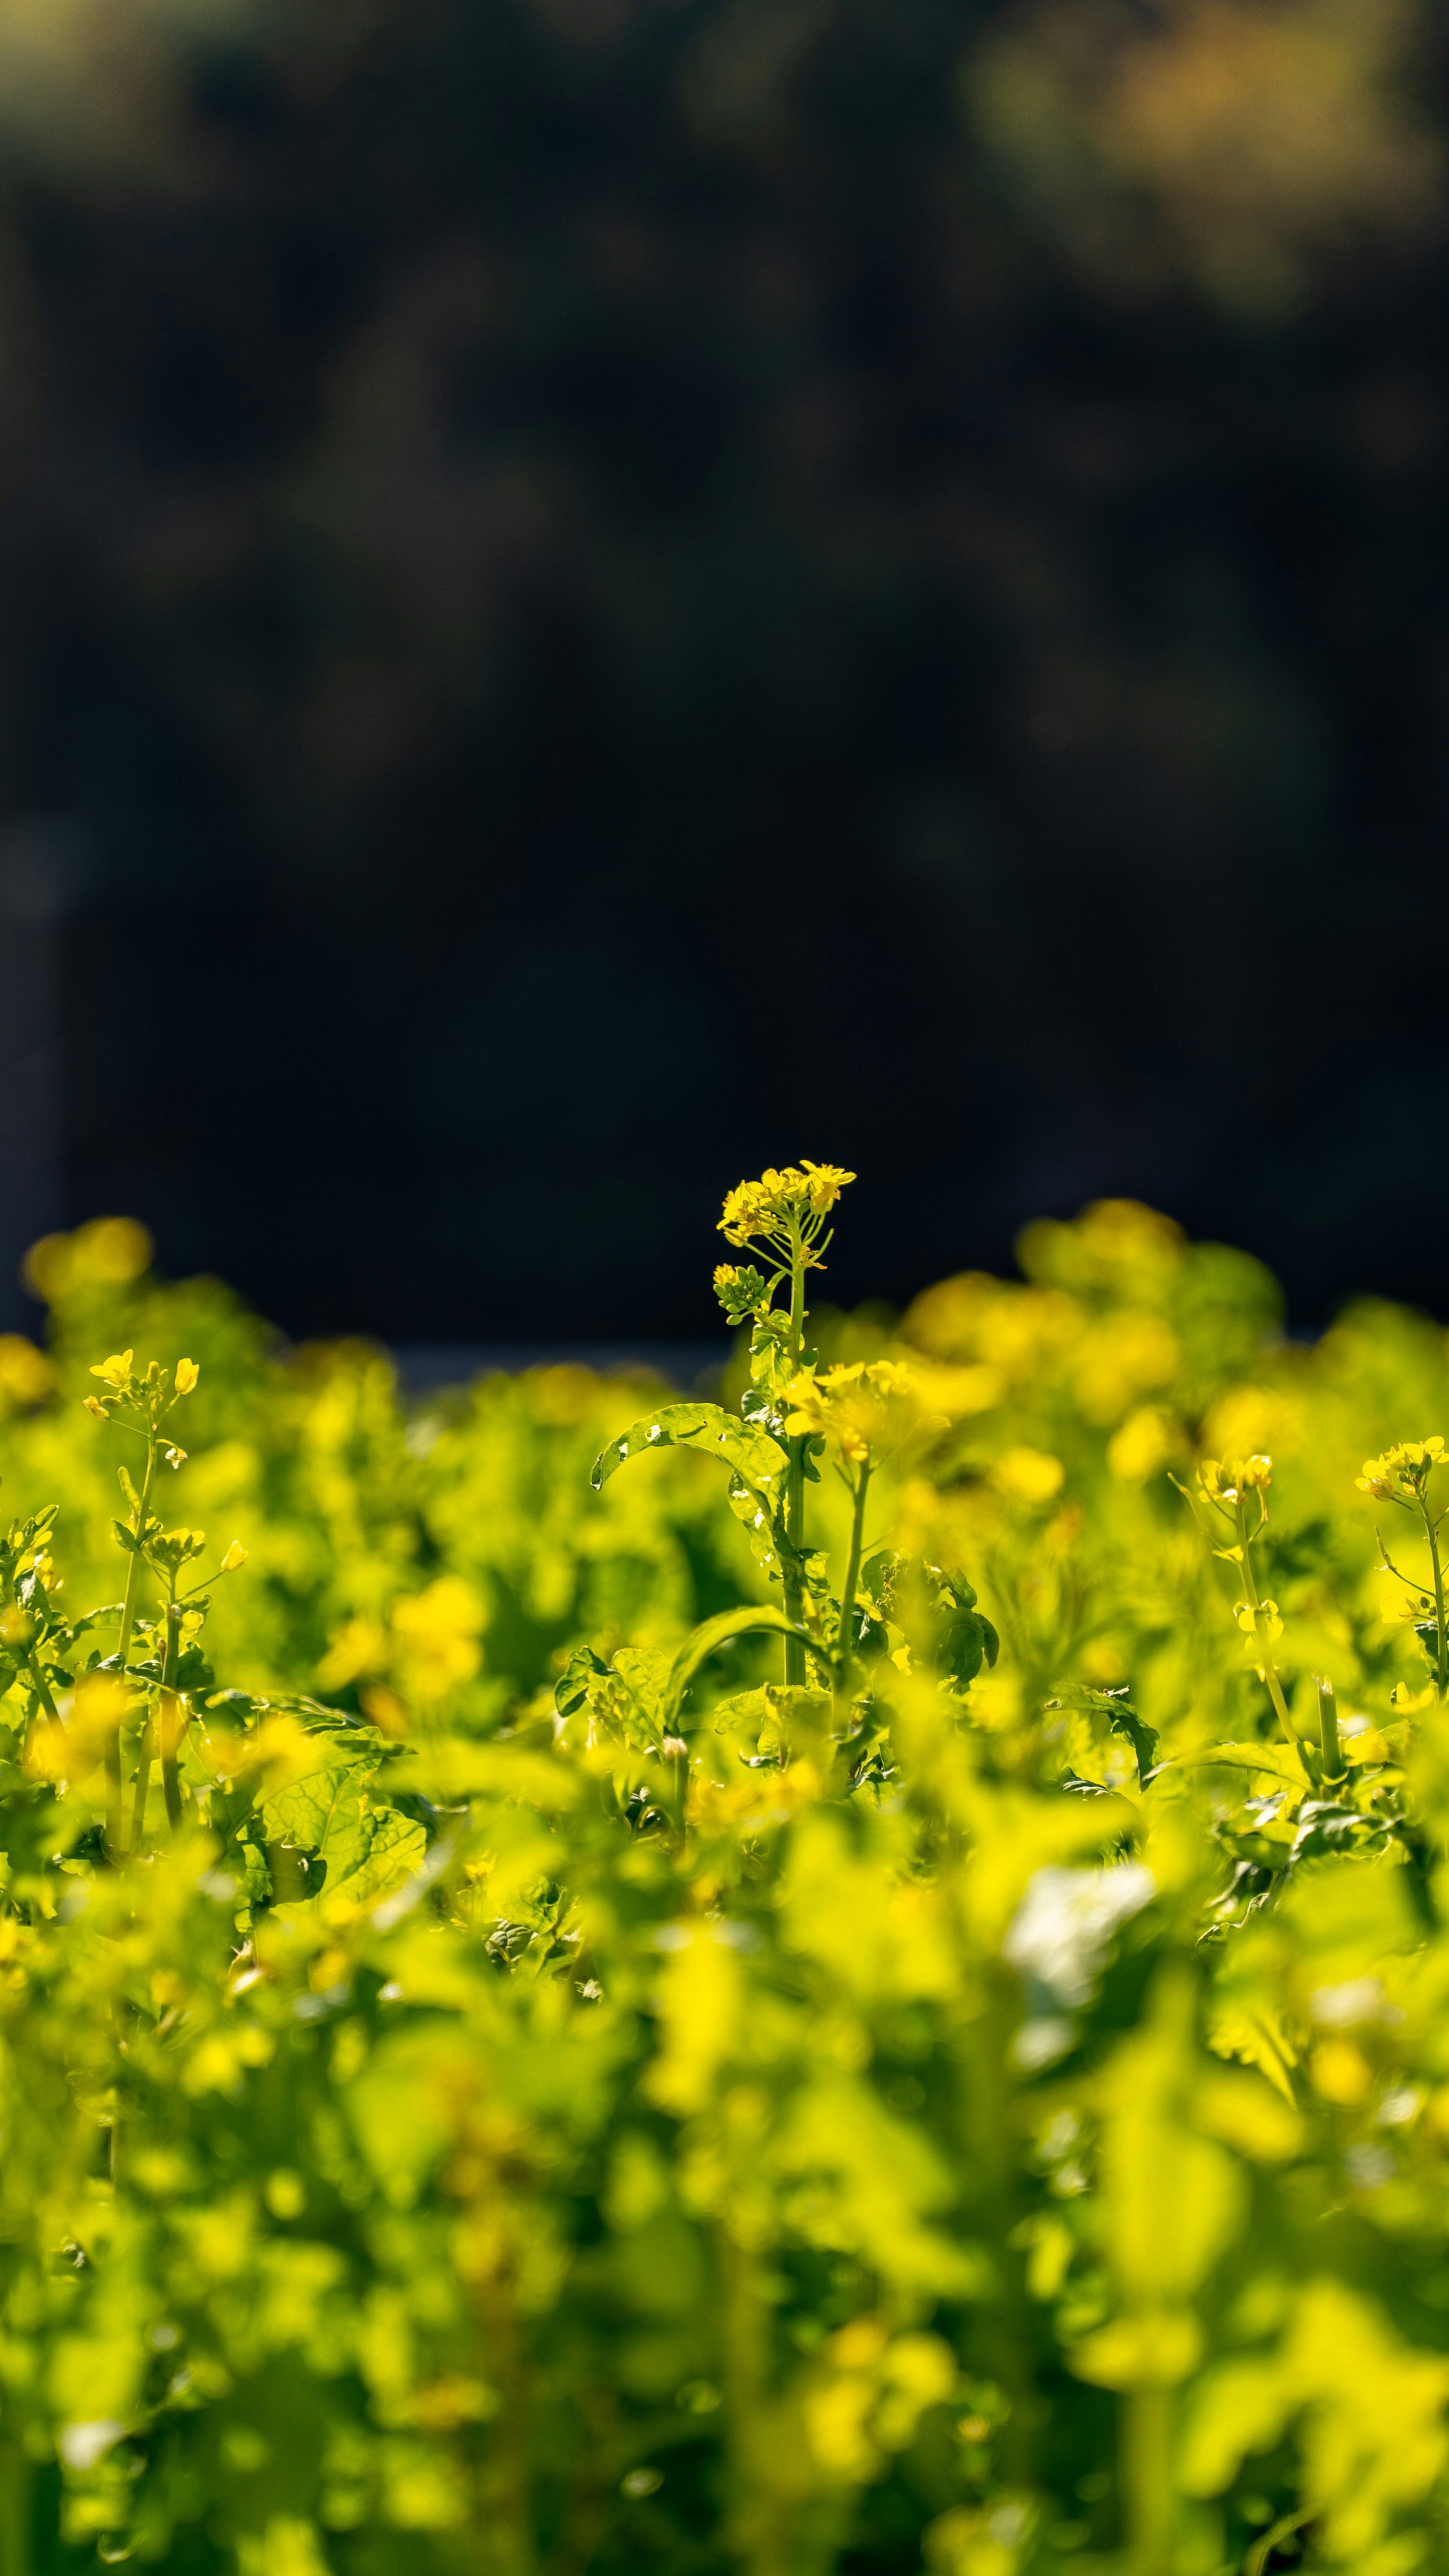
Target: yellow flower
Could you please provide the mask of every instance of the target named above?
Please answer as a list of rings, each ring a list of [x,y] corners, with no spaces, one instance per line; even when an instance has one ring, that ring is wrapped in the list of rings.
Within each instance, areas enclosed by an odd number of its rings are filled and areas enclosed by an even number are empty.
[[[1256,1608],[1244,1599],[1234,1605],[1234,1615],[1246,1636],[1266,1638],[1270,1642],[1282,1633],[1282,1622],[1277,1603],[1266,1598]]]
[[[1172,1456],[1175,1443],[1172,1423],[1157,1407],[1143,1407],[1131,1414],[1108,1443],[1106,1455],[1109,1472],[1121,1483],[1142,1485],[1158,1474]]]
[[[399,1597],[389,1611],[394,1645],[394,1669],[410,1699],[433,1701],[476,1676],[482,1661],[483,1610],[474,1591],[461,1577],[445,1574],[417,1594]]]
[[[0,1414],[14,1410],[28,1410],[40,1404],[54,1388],[54,1374],[46,1355],[23,1335],[0,1333]]]
[[[1378,1499],[1404,1499],[1406,1494],[1421,1497],[1433,1468],[1444,1463],[1445,1443],[1442,1436],[1431,1435],[1420,1441],[1395,1444],[1379,1457],[1365,1461],[1362,1474],[1356,1479],[1357,1487]]]
[[[918,1384],[911,1369],[899,1363],[884,1361],[837,1366],[820,1373],[805,1371],[795,1378],[785,1392],[786,1430],[791,1434],[822,1433],[836,1441],[844,1457],[858,1465],[898,1445],[914,1430],[935,1426],[940,1418],[924,1415],[920,1407]]]
[[[1271,1482],[1272,1460],[1262,1454],[1247,1458],[1205,1459],[1198,1466],[1198,1481],[1204,1493],[1213,1501],[1235,1506],[1250,1492],[1264,1493]]]
[[[188,1394],[195,1389],[199,1379],[199,1366],[189,1358],[182,1358],[177,1362],[174,1381],[176,1394],[180,1396]]]
[[[131,1374],[134,1352],[129,1349],[122,1353],[113,1354],[101,1363],[92,1365],[90,1373],[103,1381],[118,1393],[124,1391]]]
[[[808,1238],[818,1233],[820,1221],[836,1203],[842,1189],[857,1176],[836,1166],[818,1165],[805,1158],[800,1167],[768,1168],[757,1181],[741,1182],[727,1195],[718,1227],[731,1242],[741,1247],[760,1236],[787,1245],[792,1223],[800,1224]]]
[[[154,1250],[147,1230],[134,1220],[123,1218],[93,1219],[73,1233],[49,1234],[34,1245],[26,1257],[23,1274],[28,1288],[45,1303],[53,1306],[75,1292],[124,1285],[147,1270]]]
[[[1016,1500],[1034,1505],[1050,1502],[1061,1488],[1065,1472],[1062,1462],[1052,1455],[1022,1443],[1006,1451],[995,1465],[995,1481],[999,1489]]]
[[[235,1539],[229,1546],[221,1562],[220,1571],[224,1573],[239,1569],[247,1560],[247,1552]]]

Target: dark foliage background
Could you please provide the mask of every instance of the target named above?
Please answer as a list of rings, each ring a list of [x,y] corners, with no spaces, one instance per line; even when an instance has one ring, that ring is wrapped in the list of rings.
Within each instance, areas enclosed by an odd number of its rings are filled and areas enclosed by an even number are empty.
[[[360,1328],[410,1340],[709,1332],[710,1202],[741,1171],[810,1152],[863,1173],[831,1288],[892,1296],[966,1262],[1002,1263],[1023,1217],[1129,1191],[1266,1256],[1307,1324],[1365,1284],[1449,1307],[1449,1207],[1437,1179],[1445,1087],[1446,353],[1433,25],[1374,0],[1005,8],[960,0],[291,0],[197,30],[179,7],[105,13],[60,0],[49,80],[10,86],[0,266],[0,737],[7,808],[8,1237],[113,1208],[145,1218],[168,1268],[218,1268],[294,1332]]]

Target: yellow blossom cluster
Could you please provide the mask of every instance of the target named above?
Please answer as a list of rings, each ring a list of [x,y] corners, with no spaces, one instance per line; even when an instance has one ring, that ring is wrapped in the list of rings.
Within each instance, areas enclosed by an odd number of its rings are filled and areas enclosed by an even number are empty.
[[[1203,1459],[1198,1468],[1198,1481],[1203,1492],[1211,1501],[1235,1507],[1251,1492],[1265,1493],[1271,1483],[1272,1461],[1268,1456],[1256,1455],[1247,1458]]]
[[[1375,1458],[1365,1461],[1362,1474],[1356,1479],[1357,1487],[1378,1499],[1403,1499],[1407,1494],[1419,1499],[1433,1469],[1444,1462],[1445,1442],[1440,1435],[1431,1435],[1420,1441],[1397,1443]]]
[[[822,1372],[802,1371],[786,1390],[786,1430],[792,1434],[823,1434],[836,1441],[844,1458],[859,1466],[897,1447],[915,1432],[935,1426],[940,1419],[923,1413],[915,1372],[899,1362],[879,1361],[835,1366]]]
[[[796,1228],[810,1240],[818,1234],[820,1223],[835,1205],[843,1188],[857,1176],[839,1167],[818,1164],[806,1159],[800,1167],[768,1168],[758,1180],[742,1182],[728,1193],[718,1227],[732,1244],[742,1247],[759,1238],[787,1246]]]

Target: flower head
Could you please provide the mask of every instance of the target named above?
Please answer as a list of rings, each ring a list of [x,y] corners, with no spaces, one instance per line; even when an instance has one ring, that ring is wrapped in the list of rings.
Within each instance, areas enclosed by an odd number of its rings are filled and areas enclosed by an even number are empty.
[[[127,1387],[132,1373],[133,1351],[129,1349],[122,1353],[113,1354],[100,1363],[92,1365],[90,1373],[100,1379],[117,1394],[123,1393]]]
[[[199,1366],[189,1358],[181,1358],[176,1365],[174,1381],[175,1391],[178,1396],[186,1395],[194,1390],[199,1380]]]
[[[1269,1457],[1259,1454],[1248,1458],[1204,1459],[1198,1467],[1198,1480],[1204,1494],[1212,1501],[1235,1507],[1251,1492],[1264,1493],[1271,1482],[1272,1461]]]
[[[806,1159],[800,1167],[768,1168],[758,1180],[741,1182],[727,1195],[718,1227],[731,1243],[741,1246],[762,1238],[786,1249],[797,1226],[808,1243],[817,1237],[821,1224],[855,1174],[833,1166],[816,1164]]]
[[[923,1413],[914,1372],[900,1363],[880,1361],[837,1366],[823,1372],[800,1372],[785,1391],[786,1432],[823,1434],[835,1440],[845,1458],[859,1466],[897,1446],[913,1432],[936,1425],[937,1418]]]
[[[994,1480],[999,1490],[1014,1500],[1035,1507],[1044,1506],[1052,1501],[1060,1490],[1065,1478],[1064,1464],[1053,1455],[1025,1444],[1009,1447],[995,1463]]]
[[[1358,1487],[1378,1499],[1404,1500],[1421,1498],[1432,1470],[1445,1461],[1445,1441],[1440,1435],[1431,1435],[1420,1441],[1395,1444],[1379,1457],[1365,1461],[1362,1473],[1356,1480]]]

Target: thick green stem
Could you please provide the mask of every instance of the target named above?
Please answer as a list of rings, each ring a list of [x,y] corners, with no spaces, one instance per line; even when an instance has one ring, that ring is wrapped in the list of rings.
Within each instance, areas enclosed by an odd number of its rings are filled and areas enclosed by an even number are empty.
[[[1251,1561],[1251,1548],[1246,1529],[1246,1517],[1243,1503],[1240,1499],[1236,1506],[1236,1524],[1240,1562],[1247,1599],[1254,1614],[1255,1640],[1262,1606]],[[1265,1653],[1262,1676],[1287,1740],[1296,1747],[1298,1740],[1275,1666]]]
[[[179,1777],[179,1748],[185,1729],[185,1716],[174,1687],[179,1654],[181,1610],[174,1597],[168,1602],[166,1614],[166,1642],[158,1714],[163,1790],[167,1814],[173,1835],[180,1830],[183,1813]]]
[[[142,1560],[138,1549],[129,1552],[117,1661],[124,1672],[133,1632],[136,1598]],[[141,1493],[133,1509],[130,1525],[132,1536],[139,1541],[144,1532],[155,1471],[157,1451],[157,1437],[153,1428],[148,1437],[147,1459]]]
[[[799,1435],[788,1442],[789,1465],[786,1491],[785,1532],[796,1559],[803,1553],[805,1526],[805,1467],[807,1435]],[[791,1280],[788,1359],[792,1376],[800,1368],[803,1344],[805,1255],[798,1219],[792,1221]],[[804,1685],[807,1678],[805,1645],[799,1637],[786,1637],[784,1644],[784,1678],[786,1685]],[[783,1580],[785,1608],[792,1621],[799,1625],[803,1615],[803,1585],[795,1562],[786,1559]]]
[[[27,1667],[41,1703],[48,1717],[60,1724],[59,1715],[51,1692],[46,1682],[36,1654],[32,1651],[27,1658]]]
[[[131,1533],[137,1544],[129,1553],[118,1650],[118,1665],[124,1676],[132,1638],[141,1564],[139,1544],[144,1534],[157,1458],[157,1437],[154,1425],[148,1434],[147,1457],[142,1489],[131,1516]],[[108,1738],[105,1753],[106,1795],[106,1847],[112,1859],[121,1858],[123,1825],[120,1732],[119,1722]]]
[[[768,2373],[769,2309],[763,2296],[759,2255],[738,2243],[725,2227],[716,2238],[721,2277],[719,2310],[725,2402],[725,2428],[729,2498],[726,2547],[739,2576],[793,2576],[767,2397]]]
[[[1431,1557],[1436,1615],[1437,1677],[1438,1696],[1442,1702],[1449,1691],[1449,1641],[1446,1637],[1445,1610],[1443,1577],[1435,1523],[1426,1495],[1420,1494],[1420,1502],[1425,1521]]]
[[[1336,1698],[1333,1683],[1324,1677],[1318,1680],[1323,1777],[1325,1786],[1342,1782],[1346,1775],[1337,1727]]]
[[[1169,2576],[1173,2552],[1173,2499],[1171,2469],[1171,2391],[1159,2385],[1130,2389],[1123,2398],[1121,2470],[1127,2561],[1132,2576]]]
[[[134,1780],[129,1852],[133,1857],[141,1847],[155,1745],[155,1728],[149,1721],[143,1733]]]
[[[838,1655],[840,1692],[843,1696],[849,1692],[855,1664],[853,1628],[861,1562],[865,1508],[871,1472],[869,1459],[859,1466],[853,1501],[851,1529],[845,1578],[841,1596],[841,1622]]]
[[[503,2260],[491,2265],[473,2285],[480,2330],[480,2345],[490,2379],[501,2399],[489,2427],[490,2438],[479,2478],[482,2548],[477,2563],[492,2576],[532,2576],[537,2564],[530,2450],[531,2392],[520,2332],[515,2283]]]
[[[0,2444],[0,2576],[31,2576],[33,2564],[33,2468],[20,2443],[12,2439]]]

